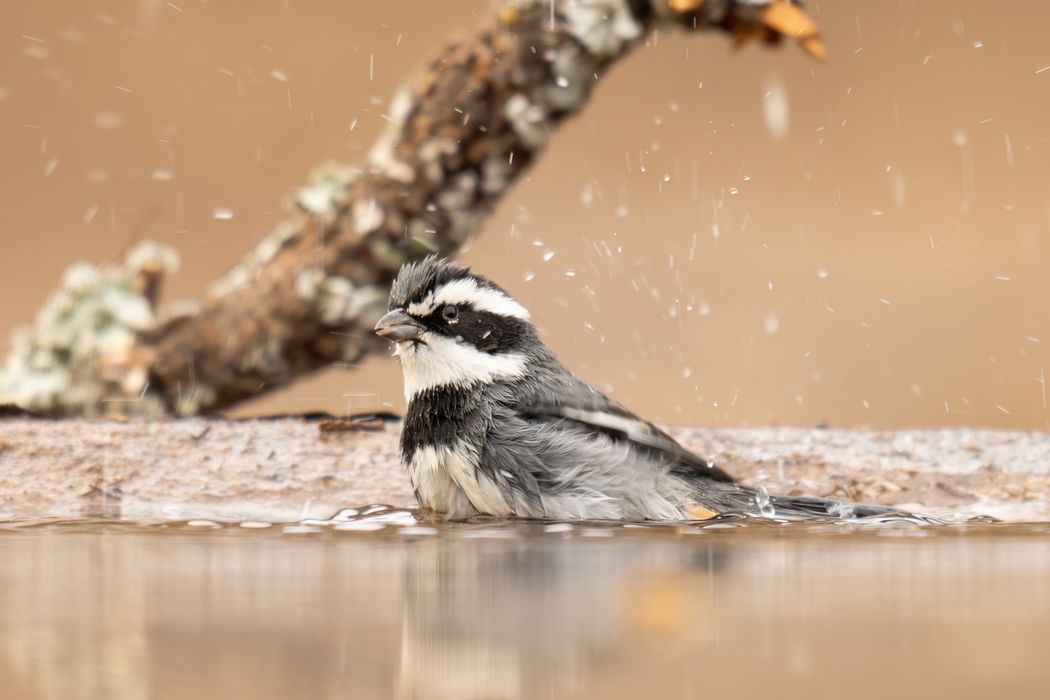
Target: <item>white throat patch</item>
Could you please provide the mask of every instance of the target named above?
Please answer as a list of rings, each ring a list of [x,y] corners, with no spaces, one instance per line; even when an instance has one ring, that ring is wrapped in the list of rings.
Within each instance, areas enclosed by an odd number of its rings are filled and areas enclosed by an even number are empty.
[[[401,359],[404,378],[404,388],[406,400],[425,390],[443,386],[464,387],[479,383],[489,383],[501,379],[514,379],[525,375],[527,361],[524,355],[514,353],[506,354],[488,354],[470,346],[431,332],[425,332],[422,337],[423,344],[414,344],[409,341],[398,343],[395,352]]]

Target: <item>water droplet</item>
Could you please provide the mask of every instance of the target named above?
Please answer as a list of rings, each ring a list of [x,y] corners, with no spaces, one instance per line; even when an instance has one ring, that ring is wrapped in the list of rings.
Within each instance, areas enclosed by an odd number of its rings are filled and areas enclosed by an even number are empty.
[[[899,210],[903,209],[906,204],[907,198],[907,184],[906,179],[902,171],[896,170],[891,175],[891,183],[890,181],[891,194],[895,207]]]
[[[380,523],[404,527],[411,526],[415,526],[418,522],[415,516],[411,512],[403,510],[394,510],[396,511],[385,512],[375,515],[365,517],[357,522],[365,521],[375,523]]]
[[[580,535],[584,537],[595,538],[608,538],[613,536],[613,532],[611,529],[599,528],[587,528],[580,531]]]
[[[591,184],[586,185],[581,193],[580,198],[581,204],[589,208],[592,204],[594,199],[594,190]]]
[[[316,534],[322,532],[321,528],[307,525],[287,525],[282,530],[282,534]]]
[[[765,517],[774,517],[775,513],[775,509],[772,504],[770,496],[767,490],[764,486],[759,486],[757,493],[755,495],[755,501],[759,514]]]
[[[437,528],[422,526],[409,526],[398,529],[398,534],[402,536],[432,536],[437,534],[438,532]]]
[[[384,529],[386,525],[381,522],[373,522],[366,520],[360,521],[352,521],[338,524],[334,526],[334,530],[358,532],[374,532]]]
[[[790,122],[788,97],[782,82],[778,79],[773,79],[767,85],[763,103],[763,114],[767,130],[771,137],[776,141],[780,141],[785,138],[789,130]]]
[[[780,322],[778,316],[772,312],[766,315],[763,325],[764,330],[767,334],[772,335],[777,333],[780,327]]]
[[[117,113],[109,111],[100,111],[94,116],[93,125],[97,128],[111,130],[120,128],[124,122],[123,116]]]

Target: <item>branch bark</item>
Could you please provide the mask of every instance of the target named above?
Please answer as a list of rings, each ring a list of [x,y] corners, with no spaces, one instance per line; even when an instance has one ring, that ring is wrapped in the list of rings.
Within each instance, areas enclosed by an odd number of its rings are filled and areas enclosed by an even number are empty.
[[[301,211],[264,239],[241,263],[213,285],[197,308],[136,336],[139,342],[116,362],[142,381],[118,384],[123,399],[142,389],[142,406],[161,406],[176,416],[216,411],[274,389],[335,361],[354,362],[381,345],[370,331],[385,304],[389,285],[401,264],[433,252],[453,254],[477,231],[483,219],[546,146],[555,128],[584,105],[598,79],[657,26],[677,25],[687,30],[718,29],[732,34],[739,43],[755,37],[773,44],[788,35],[819,59],[824,53],[815,26],[791,0],[519,0],[503,5],[476,35],[448,46],[393,98],[389,111],[392,124],[375,145],[364,169],[329,169],[297,198]]]

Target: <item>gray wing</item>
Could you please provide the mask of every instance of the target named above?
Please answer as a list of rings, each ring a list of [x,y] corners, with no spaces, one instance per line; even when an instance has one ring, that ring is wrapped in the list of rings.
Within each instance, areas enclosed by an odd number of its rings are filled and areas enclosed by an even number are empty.
[[[517,409],[524,418],[544,422],[567,422],[585,430],[606,435],[613,440],[628,444],[640,452],[661,463],[671,465],[671,472],[687,478],[701,478],[724,482],[734,482],[732,477],[709,461],[701,458],[683,447],[669,435],[650,422],[641,418],[589,385],[570,375],[565,378],[543,383],[540,388],[523,398]]]

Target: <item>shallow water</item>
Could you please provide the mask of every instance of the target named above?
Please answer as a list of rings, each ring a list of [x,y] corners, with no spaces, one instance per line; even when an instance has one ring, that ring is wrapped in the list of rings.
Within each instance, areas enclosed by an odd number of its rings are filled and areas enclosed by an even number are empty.
[[[191,523],[135,524],[94,521],[5,524],[0,531],[0,699],[275,698],[453,698],[832,697],[1001,697],[1045,697],[1050,676],[1050,524],[922,526],[906,522],[882,524],[716,522],[703,527],[617,527],[499,523],[431,526],[414,522],[409,514],[378,510],[362,515],[343,514],[341,524]]]

